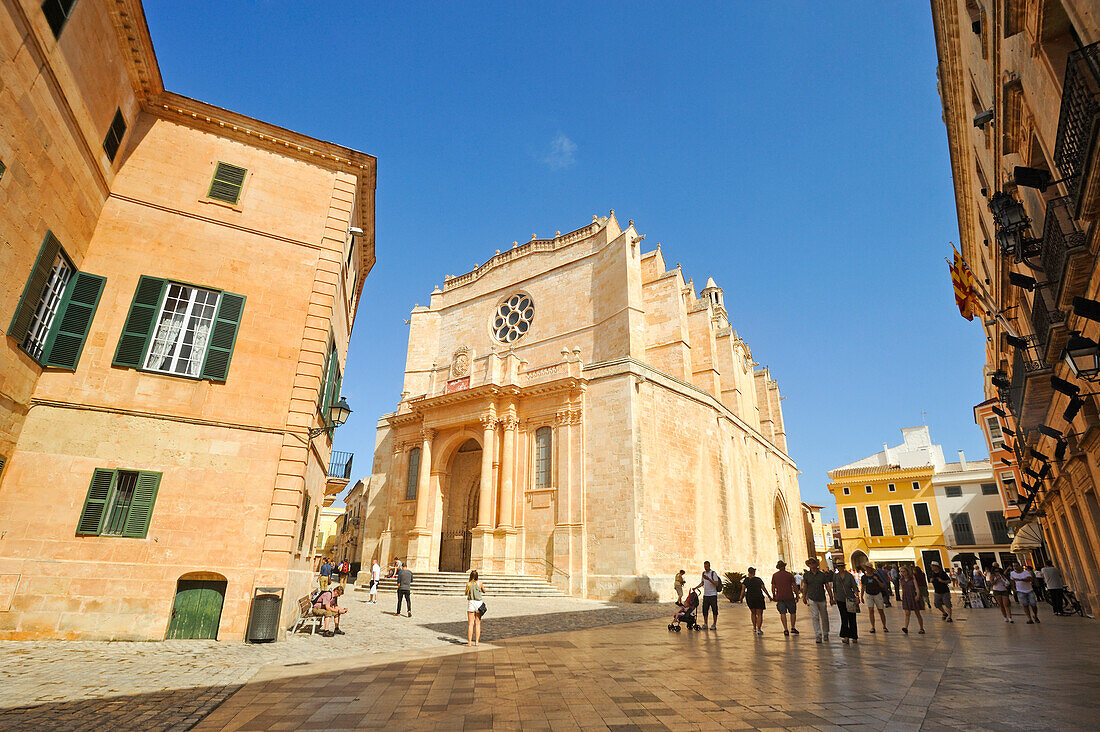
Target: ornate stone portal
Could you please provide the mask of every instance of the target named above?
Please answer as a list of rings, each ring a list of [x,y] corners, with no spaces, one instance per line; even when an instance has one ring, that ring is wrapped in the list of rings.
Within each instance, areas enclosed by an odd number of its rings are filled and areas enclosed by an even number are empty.
[[[796,512],[800,504],[795,465],[787,454],[778,389],[766,369],[756,369],[746,345],[729,326],[721,290],[710,280],[699,297],[677,268],[666,271],[660,250],[642,255],[633,225],[622,230],[612,215],[571,233],[505,250],[471,273],[446,279],[427,307],[413,309],[403,401],[379,422],[362,560],[404,558],[421,571],[488,571],[541,576],[575,595],[620,599],[670,597],[672,576],[680,567],[695,571],[706,558],[722,570],[804,559],[789,553],[807,545]]]

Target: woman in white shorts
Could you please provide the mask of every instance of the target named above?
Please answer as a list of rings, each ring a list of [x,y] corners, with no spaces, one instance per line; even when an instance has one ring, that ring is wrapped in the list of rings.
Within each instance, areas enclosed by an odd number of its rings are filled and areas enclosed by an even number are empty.
[[[468,637],[467,646],[479,646],[481,631],[481,613],[480,609],[483,603],[484,588],[478,577],[477,570],[471,570],[466,588],[468,623]]]

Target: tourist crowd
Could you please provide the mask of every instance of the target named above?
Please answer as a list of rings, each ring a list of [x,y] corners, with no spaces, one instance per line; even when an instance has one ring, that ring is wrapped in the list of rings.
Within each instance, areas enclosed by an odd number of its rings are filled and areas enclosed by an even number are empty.
[[[798,635],[797,620],[799,601],[808,609],[817,643],[828,642],[830,633],[829,607],[836,606],[840,615],[839,636],[844,644],[858,643],[858,616],[866,606],[870,633],[889,632],[886,609],[896,600],[904,613],[901,631],[908,635],[912,618],[916,620],[918,634],[926,634],[923,612],[934,608],[946,624],[954,622],[953,590],[960,591],[965,607],[988,607],[996,603],[1006,623],[1013,623],[1013,596],[1023,611],[1027,624],[1039,623],[1038,599],[1048,599],[1057,615],[1063,614],[1066,586],[1059,570],[1049,562],[1039,573],[1017,561],[1007,571],[994,562],[987,569],[955,567],[946,570],[938,563],[932,562],[927,575],[919,566],[908,564],[866,564],[849,569],[843,560],[835,561],[833,570],[823,569],[818,558],[806,559],[806,570],[796,574],[788,571],[786,563],[780,559],[767,585],[754,567],[748,567],[736,600],[744,602],[750,611],[753,634],[762,635],[767,600],[774,602],[785,636]],[[724,583],[709,561],[704,563],[700,583],[690,590],[687,602],[683,596],[687,583],[684,569],[676,574],[673,584],[679,609],[670,628],[685,617],[685,607],[694,615],[697,603],[702,615],[701,629],[717,630],[718,598]],[[691,595],[702,589],[702,600],[698,604]]]

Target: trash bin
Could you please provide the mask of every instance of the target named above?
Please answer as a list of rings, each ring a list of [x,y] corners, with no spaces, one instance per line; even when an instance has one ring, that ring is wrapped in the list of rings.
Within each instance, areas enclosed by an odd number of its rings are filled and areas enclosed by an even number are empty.
[[[262,587],[255,588],[248,628],[246,636],[247,641],[252,643],[276,641],[278,637],[284,588]]]

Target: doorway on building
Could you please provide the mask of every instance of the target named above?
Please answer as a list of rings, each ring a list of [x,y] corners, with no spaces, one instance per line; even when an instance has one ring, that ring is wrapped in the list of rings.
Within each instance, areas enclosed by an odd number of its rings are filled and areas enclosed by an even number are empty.
[[[446,488],[443,498],[443,516],[440,545],[439,572],[465,572],[471,567],[472,531],[477,522],[480,487],[480,475],[482,452],[480,445],[471,438],[459,448],[452,461]]]
[[[942,565],[942,561],[941,553],[937,550],[921,550],[922,568],[926,575],[931,572],[931,564],[934,562]]]
[[[777,495],[774,505],[774,525],[777,543],[777,553],[780,560],[788,562],[792,559],[790,551],[788,525],[786,508],[780,497]]]
[[[227,584],[226,579],[221,575],[213,573],[190,573],[178,579],[170,623],[166,639],[217,639],[218,632]]]
[[[855,550],[850,557],[850,564],[848,569],[853,572],[867,564],[869,560],[867,554],[860,550]]]

